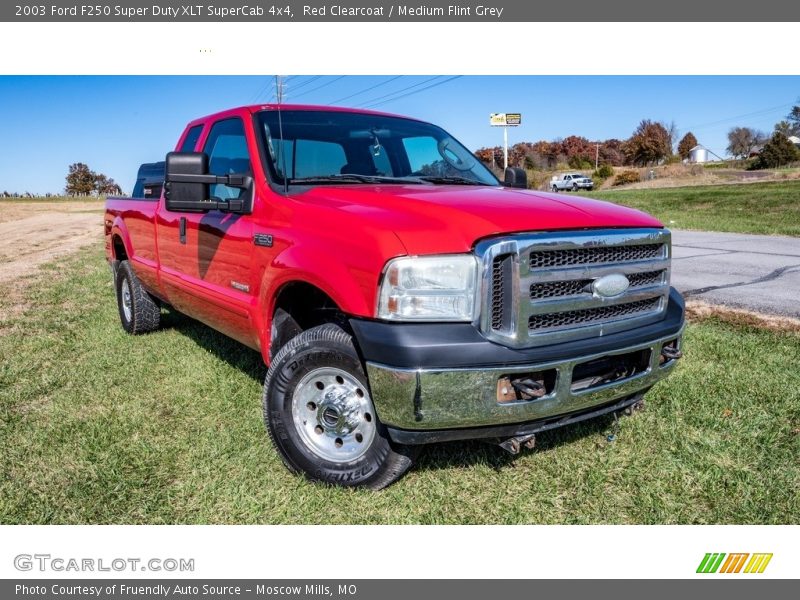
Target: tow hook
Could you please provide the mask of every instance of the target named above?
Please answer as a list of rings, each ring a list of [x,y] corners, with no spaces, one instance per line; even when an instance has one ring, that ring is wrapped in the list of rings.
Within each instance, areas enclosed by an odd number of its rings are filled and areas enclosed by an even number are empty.
[[[521,436],[508,438],[498,443],[499,446],[510,454],[515,455],[519,454],[522,447],[529,449],[533,449],[535,446],[535,434]]]
[[[683,354],[679,349],[673,346],[668,346],[666,345],[662,347],[661,353],[662,357],[666,360],[676,360],[682,358]]]

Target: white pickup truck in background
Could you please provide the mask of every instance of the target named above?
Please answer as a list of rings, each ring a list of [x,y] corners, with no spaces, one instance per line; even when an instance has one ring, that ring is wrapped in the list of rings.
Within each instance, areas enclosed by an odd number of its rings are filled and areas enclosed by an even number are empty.
[[[559,176],[553,176],[551,180],[551,188],[554,193],[563,190],[572,191],[576,191],[580,189],[587,190],[592,190],[594,185],[592,179],[579,173],[570,173]]]

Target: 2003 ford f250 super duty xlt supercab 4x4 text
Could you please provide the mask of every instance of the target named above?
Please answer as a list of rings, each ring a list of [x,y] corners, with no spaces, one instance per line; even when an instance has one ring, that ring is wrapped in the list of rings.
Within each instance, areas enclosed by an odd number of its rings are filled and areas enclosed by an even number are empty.
[[[537,432],[634,407],[648,389],[670,372],[679,357],[684,317],[683,299],[670,285],[670,234],[657,219],[635,210],[583,198],[527,190],[524,171],[508,169],[503,184],[453,137],[439,127],[417,120],[368,111],[283,104],[241,107],[190,122],[166,162],[143,165],[134,198],[108,198],[105,216],[106,253],[113,268],[121,325],[133,335],[158,328],[162,305],[168,305],[260,352],[269,368],[264,384],[263,413],[268,431],[286,466],[315,480],[380,488],[397,479],[411,466],[417,448],[426,443],[477,438],[492,440],[514,453],[532,444]]]

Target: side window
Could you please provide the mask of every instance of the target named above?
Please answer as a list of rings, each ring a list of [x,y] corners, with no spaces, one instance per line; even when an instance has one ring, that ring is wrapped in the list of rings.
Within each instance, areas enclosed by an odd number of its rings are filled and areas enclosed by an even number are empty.
[[[181,152],[194,152],[199,138],[203,129],[203,125],[196,125],[189,130],[179,150]]]
[[[442,157],[438,150],[437,142],[435,138],[427,136],[404,138],[403,143],[412,173],[422,173],[425,171],[424,167],[430,168],[441,161]]]
[[[208,156],[210,173],[216,175],[224,175],[236,173],[252,174],[251,165],[242,121],[238,117],[217,122],[212,126],[205,144],[204,151]],[[210,185],[210,197],[225,200],[237,199],[245,190],[220,184]]]
[[[294,173],[294,178],[301,178],[339,174],[341,170],[348,162],[343,148],[339,143],[299,139],[296,143]]]

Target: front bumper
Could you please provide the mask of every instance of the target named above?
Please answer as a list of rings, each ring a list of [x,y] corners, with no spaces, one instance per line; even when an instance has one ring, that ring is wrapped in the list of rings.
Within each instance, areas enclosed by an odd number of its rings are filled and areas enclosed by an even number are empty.
[[[679,349],[683,326],[684,306],[679,294],[673,290],[665,319],[657,324],[601,338],[542,348],[513,351],[514,360],[510,360],[508,349],[485,340],[477,346],[448,345],[448,352],[455,356],[449,359],[439,354],[437,359],[409,364],[411,356],[429,355],[427,346],[406,348],[398,347],[392,353],[391,341],[376,345],[374,327],[355,320],[353,327],[365,358],[372,398],[379,417],[395,440],[407,443],[421,443],[443,439],[460,439],[496,436],[498,431],[515,431],[527,429],[556,417],[597,412],[607,407],[629,403],[668,374],[675,367],[676,360],[661,362],[662,347],[669,343]],[[633,375],[579,390],[573,381],[573,371],[583,363],[638,353],[646,357],[646,365]],[[555,373],[554,382],[547,394],[537,399],[503,402],[498,401],[498,380],[533,372]],[[473,362],[468,365],[459,365],[458,355],[463,354],[486,357],[492,354],[507,360]],[[397,327],[381,323],[379,327]],[[395,356],[390,365],[386,359]]]

